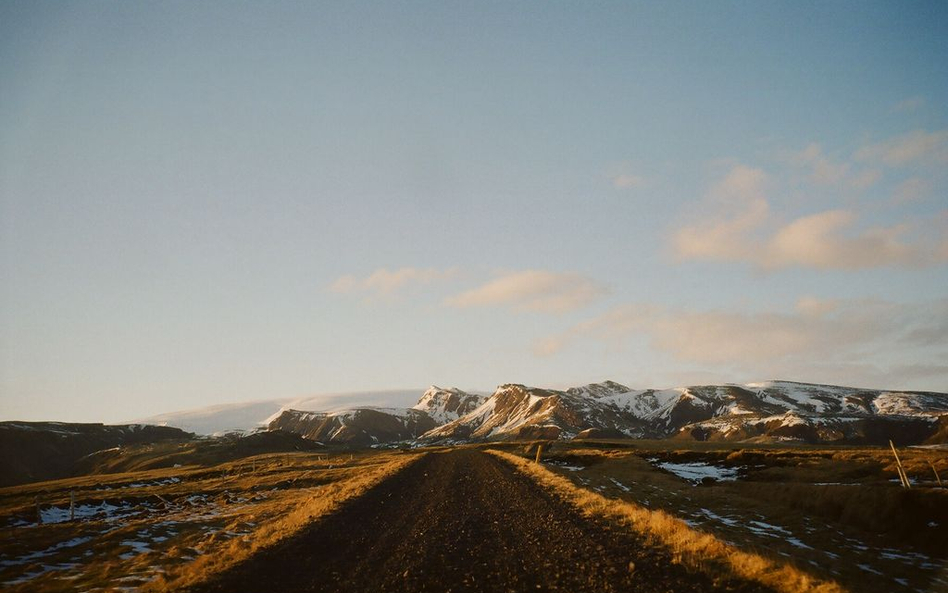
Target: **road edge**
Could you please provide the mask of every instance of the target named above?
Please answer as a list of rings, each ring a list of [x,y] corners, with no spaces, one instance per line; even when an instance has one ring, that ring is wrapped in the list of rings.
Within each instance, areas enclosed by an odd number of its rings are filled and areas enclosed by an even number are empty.
[[[819,579],[791,565],[775,562],[756,554],[743,551],[709,534],[693,529],[683,521],[664,511],[651,510],[631,502],[608,498],[592,491],[581,488],[539,464],[510,453],[494,449],[484,451],[508,463],[543,487],[552,490],[584,514],[608,518],[648,536],[671,550],[673,555],[679,562],[708,571],[723,573],[736,578],[754,581],[783,593],[847,593],[837,582]]]

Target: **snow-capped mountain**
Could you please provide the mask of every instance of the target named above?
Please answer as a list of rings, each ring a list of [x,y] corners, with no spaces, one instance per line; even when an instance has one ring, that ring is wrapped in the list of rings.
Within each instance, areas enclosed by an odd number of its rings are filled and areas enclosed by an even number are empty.
[[[900,440],[920,442],[937,432],[939,417],[948,417],[948,395],[939,393],[871,390],[783,381],[686,387],[662,390],[632,390],[620,384],[609,381],[561,391],[535,388],[512,384],[503,385],[479,407],[468,414],[426,433],[422,438],[430,440],[565,438],[602,435],[623,435],[634,438],[664,438],[672,436],[702,440],[740,440],[758,437],[838,442],[883,442],[891,435],[899,435]]]
[[[424,439],[498,439],[569,438],[588,428],[598,428],[621,432],[629,436],[639,436],[642,432],[639,419],[627,411],[621,409],[612,401],[618,394],[628,392],[628,388],[612,382],[563,391],[535,388],[517,384],[503,384],[480,406],[466,415],[426,433]]]
[[[405,441],[417,438],[435,426],[435,421],[425,412],[411,408],[359,408],[355,409],[331,413],[284,410],[268,424],[268,430],[281,430],[300,434],[305,438],[325,443],[335,443],[364,446],[382,443]]]
[[[563,390],[546,389],[506,383],[489,396],[453,388],[430,387],[419,396],[420,390],[327,395],[293,400],[275,400],[209,408],[154,417],[144,422],[166,424],[205,434],[228,430],[262,428],[287,430],[324,443],[367,445],[420,439],[425,442],[480,440],[595,438],[673,438],[704,440],[794,439],[810,442],[885,443],[890,437],[905,445],[948,437],[948,393],[873,390],[783,381],[634,390],[611,380]]]
[[[466,392],[456,388],[445,389],[432,385],[412,408],[425,412],[439,425],[443,425],[469,413],[478,407],[487,399],[486,395]]]
[[[361,407],[408,407],[417,401],[419,389],[320,394],[298,398],[287,398],[223,404],[202,408],[167,413],[136,420],[137,423],[176,427],[196,434],[211,435],[234,431],[250,431],[265,428],[285,410],[341,411]]]

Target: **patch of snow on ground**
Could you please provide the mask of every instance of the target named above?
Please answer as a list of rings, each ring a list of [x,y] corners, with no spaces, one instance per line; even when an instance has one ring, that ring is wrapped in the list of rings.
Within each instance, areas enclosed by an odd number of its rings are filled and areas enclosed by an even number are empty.
[[[665,462],[660,462],[656,459],[650,459],[649,461],[656,466],[694,483],[699,483],[703,479],[709,477],[721,481],[733,481],[737,479],[739,470],[736,468],[720,467],[703,462],[679,463]]]
[[[581,471],[587,468],[583,467],[585,466],[571,465],[565,462],[553,461],[545,461],[544,464],[552,465],[561,469],[565,469],[569,471]]]
[[[14,559],[0,559],[0,566],[6,567],[25,564],[41,558],[49,556],[61,550],[77,546],[92,540],[91,536],[73,538],[57,544],[43,550],[30,553]]]
[[[698,515],[702,515],[710,519],[724,524],[733,527],[739,526],[741,522],[736,519],[728,517],[724,517],[713,512],[705,508],[703,508],[698,511]]]
[[[132,548],[132,552],[128,552],[120,555],[120,559],[129,559],[133,557],[144,553],[148,553],[152,551],[147,543],[134,540],[126,540],[121,542],[121,546],[126,546]]]
[[[80,520],[96,518],[112,519],[117,517],[126,515],[131,511],[131,507],[127,505],[113,505],[103,501],[100,505],[84,504],[75,505],[75,519]],[[68,506],[65,507],[52,507],[40,510],[42,523],[58,523],[65,522],[70,520],[70,510]]]

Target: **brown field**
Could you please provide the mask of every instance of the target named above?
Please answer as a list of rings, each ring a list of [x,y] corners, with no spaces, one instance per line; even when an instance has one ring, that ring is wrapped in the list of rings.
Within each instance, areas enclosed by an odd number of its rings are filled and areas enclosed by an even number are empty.
[[[914,487],[908,491],[899,485],[892,452],[882,447],[819,447],[755,446],[725,443],[688,443],[660,441],[555,443],[544,453],[542,467],[569,481],[572,487],[627,505],[625,509],[611,509],[613,514],[635,515],[636,510],[659,512],[630,522],[638,527],[649,523],[665,544],[687,551],[697,532],[713,535],[719,542],[770,561],[795,568],[817,580],[834,581],[848,591],[948,591],[948,489],[936,486],[932,463],[942,477],[948,475],[948,455],[944,450],[917,448],[900,449],[900,456]],[[703,463],[733,470],[736,480],[692,482],[658,466],[662,463]],[[582,506],[602,509],[602,502],[566,492],[566,496]],[[708,560],[713,549],[691,553],[692,561]],[[505,449],[529,460],[536,450],[525,453],[522,446]]]
[[[899,486],[891,451],[880,447],[811,447],[665,441],[589,442],[548,443],[541,466],[532,462],[536,444],[520,443],[476,446],[503,452],[503,459],[593,520],[613,522],[618,528],[637,532],[687,570],[755,582],[774,591],[930,592],[948,590],[948,489],[936,486],[932,466],[948,478],[948,455],[944,450],[913,448],[899,450],[914,488],[907,490]],[[217,458],[173,457],[160,447],[150,456],[139,451],[122,461],[113,460],[104,471],[131,470],[0,488],[0,584],[9,591],[66,591],[175,590],[193,585],[255,556],[257,551],[289,538],[321,517],[334,515],[344,501],[356,499],[430,450],[332,451],[259,454],[220,462]],[[668,470],[697,463],[700,472],[730,471],[730,480],[687,480]],[[75,498],[75,520],[69,520],[70,495]],[[42,521],[37,522],[37,499]]]
[[[0,489],[0,583],[8,591],[105,591],[136,590],[147,584],[149,590],[172,589],[205,577],[290,534],[414,460],[417,456],[398,452],[297,453],[264,454],[208,467],[190,466],[63,479]],[[76,520],[70,521],[70,493],[75,495]],[[37,496],[40,502],[41,524],[36,521]]]

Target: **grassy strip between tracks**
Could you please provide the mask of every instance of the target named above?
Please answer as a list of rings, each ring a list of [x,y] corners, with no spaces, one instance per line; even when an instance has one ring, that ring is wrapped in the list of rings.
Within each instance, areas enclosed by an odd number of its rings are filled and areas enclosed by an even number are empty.
[[[577,486],[568,480],[531,461],[512,454],[490,449],[488,452],[508,462],[543,486],[551,489],[586,514],[605,517],[632,527],[671,549],[674,557],[681,563],[704,571],[723,572],[736,577],[755,581],[782,593],[844,593],[844,589],[835,582],[819,580],[797,568],[786,564],[781,564],[752,553],[742,551],[709,534],[694,530],[684,522],[665,512],[651,510],[629,502],[611,499]]]
[[[344,502],[359,496],[385,479],[399,472],[425,454],[395,457],[375,467],[367,467],[347,478],[321,486],[318,490],[301,498],[298,504],[286,510],[280,519],[263,524],[253,533],[248,536],[232,540],[224,548],[216,550],[214,554],[205,555],[173,572],[160,576],[140,589],[147,593],[161,593],[182,589],[199,583],[237,564],[263,548],[271,546],[297,532],[311,522],[338,509]]]

